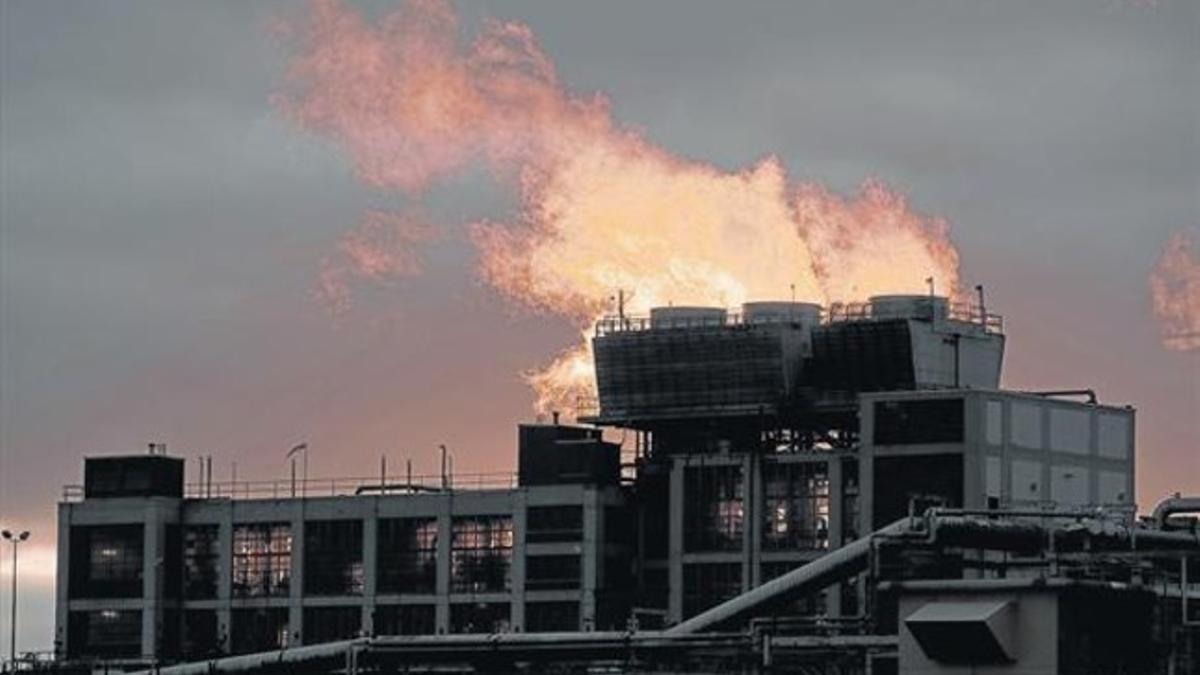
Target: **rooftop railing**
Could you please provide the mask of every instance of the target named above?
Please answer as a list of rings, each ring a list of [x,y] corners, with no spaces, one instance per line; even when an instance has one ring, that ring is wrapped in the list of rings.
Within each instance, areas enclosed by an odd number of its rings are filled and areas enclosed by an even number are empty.
[[[594,335],[600,337],[616,333],[667,329],[717,327],[787,323],[794,323],[798,317],[784,314],[774,315],[758,315],[749,321],[741,311],[729,311],[723,316],[672,317],[655,322],[649,316],[605,316],[597,322]],[[843,322],[891,320],[904,318],[931,319],[932,312],[928,306],[919,306],[914,314],[911,309],[882,306],[869,302],[857,303],[835,303],[822,310],[820,323],[824,325]],[[986,334],[1003,334],[1003,319],[1001,315],[987,312],[984,308],[972,303],[949,303],[938,307],[945,307],[945,315],[938,318],[959,323],[972,324],[982,328]]]
[[[517,487],[517,475],[512,472],[495,472],[491,473],[450,473],[444,478],[440,475],[379,475],[371,477],[309,478],[266,480],[194,482],[184,484],[184,497],[188,499],[281,499],[306,497],[310,498],[365,495],[426,494],[464,490],[505,490]],[[67,502],[83,501],[85,494],[84,486],[73,484],[63,486],[62,501]]]

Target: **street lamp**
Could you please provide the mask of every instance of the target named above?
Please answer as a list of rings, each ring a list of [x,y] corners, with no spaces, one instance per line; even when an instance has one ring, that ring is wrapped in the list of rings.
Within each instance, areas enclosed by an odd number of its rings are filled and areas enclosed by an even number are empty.
[[[17,566],[18,544],[27,540],[30,535],[30,531],[23,531],[18,534],[6,529],[0,532],[0,536],[12,543],[13,559],[11,572],[12,576],[12,581],[10,635],[10,660],[12,667],[16,668],[16,642],[17,592]]]

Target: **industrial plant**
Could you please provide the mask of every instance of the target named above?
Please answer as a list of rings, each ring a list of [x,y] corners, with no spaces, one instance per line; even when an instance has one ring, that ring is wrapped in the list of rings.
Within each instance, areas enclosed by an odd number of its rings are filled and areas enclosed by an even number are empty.
[[[878,296],[862,304],[748,303],[736,309],[670,306],[634,318],[621,312],[598,321],[592,338],[597,394],[569,412],[516,430],[516,474],[496,476],[422,475],[382,468],[372,477],[235,483],[185,479],[185,460],[163,451],[86,458],[82,486],[67,486],[58,510],[56,667],[84,672],[145,671],[166,673],[621,672],[900,673],[1199,673],[1200,665],[1200,534],[1195,517],[1200,499],[1181,497],[1136,508],[1134,409],[1100,402],[1092,391],[1008,391],[1000,388],[1005,341],[1003,321],[982,303],[967,304],[931,295]]]

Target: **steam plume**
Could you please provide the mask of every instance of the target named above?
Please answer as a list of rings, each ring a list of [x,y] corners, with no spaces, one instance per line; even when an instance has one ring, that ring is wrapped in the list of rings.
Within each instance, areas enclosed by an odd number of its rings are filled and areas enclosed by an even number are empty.
[[[1170,238],[1149,279],[1154,312],[1160,323],[1163,345],[1169,349],[1183,351],[1200,349],[1200,252],[1197,248],[1193,233],[1186,231],[1179,231]]]
[[[567,406],[593,388],[587,335],[618,288],[633,292],[626,309],[636,314],[665,303],[735,305],[748,300],[788,297],[820,302],[860,300],[880,292],[925,292],[925,278],[933,276],[941,289],[954,293],[958,283],[958,255],[948,239],[946,222],[913,212],[903,197],[879,181],[867,181],[856,195],[841,197],[820,186],[790,182],[781,161],[770,156],[736,173],[679,157],[613,121],[605,97],[569,92],[525,24],[490,20],[472,40],[464,43],[453,6],[439,0],[412,0],[373,23],[336,0],[318,0],[293,32],[296,43],[279,103],[285,114],[302,128],[336,141],[348,154],[358,176],[369,185],[413,195],[472,166],[485,166],[519,197],[519,212],[496,220],[466,224],[479,252],[480,277],[517,306],[564,316],[580,328],[584,341],[529,377],[540,410]],[[348,281],[411,273],[415,258],[372,253],[373,237],[356,237],[352,248],[343,240],[337,265],[326,264],[327,296],[345,306]],[[423,237],[400,235],[404,251]]]

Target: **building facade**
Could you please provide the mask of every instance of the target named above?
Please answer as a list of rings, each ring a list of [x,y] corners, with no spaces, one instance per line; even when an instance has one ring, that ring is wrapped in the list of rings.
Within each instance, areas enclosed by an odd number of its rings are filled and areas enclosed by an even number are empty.
[[[586,630],[624,620],[630,584],[621,571],[605,561],[631,558],[624,499],[613,474],[606,480],[580,476],[548,484],[524,484],[509,488],[464,490],[421,485],[362,484],[347,496],[221,497],[184,498],[181,459],[159,456],[127,456],[88,460],[82,499],[63,502],[59,511],[58,644],[68,658],[140,661],[192,659],[269,650],[365,635]],[[119,474],[112,488],[96,489],[108,473]],[[609,444],[587,443],[589,451],[616,452]],[[151,478],[166,471],[177,481]]]
[[[61,652],[76,659],[180,660],[261,651],[367,635],[616,630],[674,624],[854,541],[906,515],[932,507],[1064,511],[1104,508],[1132,511],[1134,501],[1134,411],[1058,395],[1002,391],[999,386],[1004,340],[998,317],[926,296],[887,296],[867,305],[821,308],[803,303],[752,303],[736,315],[709,308],[660,308],[646,320],[617,316],[600,323],[595,340],[598,399],[577,425],[526,425],[519,431],[517,480],[499,488],[455,488],[448,477],[422,482],[384,478],[347,487],[339,496],[248,495],[238,487],[183,486],[182,460],[156,455],[88,459],[83,488],[59,506],[58,639]],[[859,616],[867,608],[868,581],[856,576],[778,610],[789,615]],[[983,577],[984,571],[964,566],[953,573],[959,578]],[[604,441],[603,431],[620,432],[624,446]]]

